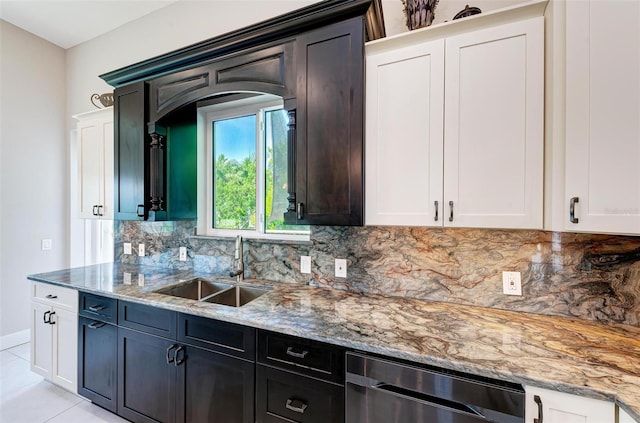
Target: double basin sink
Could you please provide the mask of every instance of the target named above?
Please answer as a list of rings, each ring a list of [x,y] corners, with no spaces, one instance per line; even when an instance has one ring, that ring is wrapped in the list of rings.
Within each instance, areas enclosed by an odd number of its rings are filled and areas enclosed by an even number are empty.
[[[269,291],[270,289],[254,287],[234,285],[197,278],[185,282],[170,286],[154,291],[156,293],[199,301],[225,305],[235,307],[240,307],[248,303]]]

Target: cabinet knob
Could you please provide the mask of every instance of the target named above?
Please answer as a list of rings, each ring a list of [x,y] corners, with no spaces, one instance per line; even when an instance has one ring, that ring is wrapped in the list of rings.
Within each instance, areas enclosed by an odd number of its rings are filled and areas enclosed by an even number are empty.
[[[571,223],[577,224],[579,223],[579,219],[575,217],[575,204],[580,202],[579,201],[579,197],[572,197],[570,200],[570,219]]]

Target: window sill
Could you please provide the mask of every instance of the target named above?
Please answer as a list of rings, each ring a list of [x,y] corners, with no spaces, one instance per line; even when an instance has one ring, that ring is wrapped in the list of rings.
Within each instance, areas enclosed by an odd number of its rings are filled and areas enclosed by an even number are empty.
[[[249,236],[243,236],[242,239],[252,243],[283,244],[284,245],[295,245],[310,246],[314,243],[309,239],[290,239],[272,238]],[[188,237],[191,239],[212,240],[231,241],[235,240],[235,236],[207,235],[193,235]]]

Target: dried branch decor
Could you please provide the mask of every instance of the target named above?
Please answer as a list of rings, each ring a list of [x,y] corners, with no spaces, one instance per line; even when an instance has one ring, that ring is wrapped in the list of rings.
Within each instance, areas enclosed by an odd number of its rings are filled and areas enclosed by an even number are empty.
[[[411,30],[428,26],[431,24],[435,16],[434,11],[438,3],[438,0],[401,0],[403,5],[403,10],[406,20],[407,27]]]

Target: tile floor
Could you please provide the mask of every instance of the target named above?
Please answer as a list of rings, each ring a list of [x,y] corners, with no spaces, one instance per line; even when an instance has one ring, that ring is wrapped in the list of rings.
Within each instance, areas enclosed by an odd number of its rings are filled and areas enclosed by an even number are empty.
[[[117,423],[126,421],[113,414],[94,405],[82,398],[52,384],[30,370],[30,344],[26,343],[12,348],[0,351],[0,423]]]

